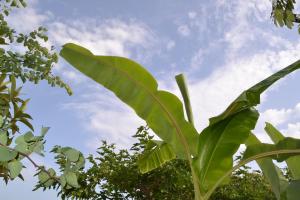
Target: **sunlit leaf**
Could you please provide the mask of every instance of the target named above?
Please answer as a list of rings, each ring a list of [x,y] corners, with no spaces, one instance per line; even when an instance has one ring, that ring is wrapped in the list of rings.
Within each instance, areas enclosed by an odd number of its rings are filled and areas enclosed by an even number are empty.
[[[17,152],[15,151],[10,150],[6,147],[0,146],[0,161],[2,162],[6,162],[12,160],[17,156]]]
[[[20,172],[21,172],[22,168],[23,167],[21,162],[16,160],[8,163],[8,168],[10,172],[10,177],[13,179],[19,176]]]
[[[117,97],[134,109],[138,116],[145,120],[150,128],[162,139],[171,146],[172,150],[180,157],[189,157],[197,154],[197,132],[193,126],[185,120],[183,110],[183,105],[177,97],[169,92],[158,90],[158,86],[156,81],[149,72],[148,72],[141,66],[133,61],[122,57],[104,56],[96,56],[86,49],[74,44],[66,44],[61,51],[60,54],[63,58],[80,71],[116,94]]]

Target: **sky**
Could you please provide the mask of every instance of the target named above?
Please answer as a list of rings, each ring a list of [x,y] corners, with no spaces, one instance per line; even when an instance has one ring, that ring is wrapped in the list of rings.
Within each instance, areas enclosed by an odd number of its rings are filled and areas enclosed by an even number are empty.
[[[271,4],[270,0],[217,0],[213,1],[193,0],[163,0],[142,1],[134,0],[87,0],[29,0],[27,8],[14,11],[8,20],[15,29],[22,32],[28,32],[40,26],[48,28],[49,41],[48,45],[54,45],[58,53],[64,43],[71,42],[79,44],[89,49],[95,54],[124,56],[132,59],[143,65],[159,81],[159,88],[173,92],[180,97],[174,76],[184,72],[188,82],[196,126],[199,133],[208,123],[208,119],[220,113],[244,90],[273,73],[299,59],[300,37],[296,29],[276,28],[270,18]],[[37,131],[43,126],[51,127],[46,139],[46,151],[55,145],[69,146],[79,149],[86,155],[95,153],[102,140],[117,144],[119,148],[129,148],[134,141],[131,137],[140,125],[145,125],[144,121],[138,118],[133,111],[117,99],[113,94],[82,75],[61,59],[54,69],[54,73],[62,77],[73,89],[74,94],[70,97],[63,89],[50,87],[45,82],[38,85],[27,84],[24,88],[23,97],[31,99],[27,109],[34,119],[33,123]],[[268,121],[277,127],[287,136],[300,137],[300,96],[298,87],[300,83],[300,72],[295,72],[274,85],[263,95],[261,105],[257,107],[262,114],[254,132],[263,142],[271,142],[263,132],[264,122]],[[18,181],[5,186],[1,183],[0,190],[1,198],[11,200],[23,199],[44,200],[57,199],[55,191],[37,192],[31,191],[37,179],[31,177],[34,171],[28,162],[25,172],[26,182]],[[45,158],[34,156],[35,160],[50,167],[54,166],[52,157],[48,154]]]

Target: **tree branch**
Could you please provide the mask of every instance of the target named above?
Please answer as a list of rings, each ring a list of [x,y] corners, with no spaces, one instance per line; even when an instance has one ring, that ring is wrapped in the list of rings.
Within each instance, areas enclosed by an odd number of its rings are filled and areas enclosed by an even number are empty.
[[[49,178],[54,180],[58,182],[60,182],[60,179],[58,177],[54,176],[51,175],[50,172],[45,169],[44,166],[40,165],[37,164],[29,155],[16,150],[1,143],[0,142],[0,146],[4,147],[12,151],[14,151],[21,155],[25,157],[32,163],[34,167],[46,173],[48,173],[46,174],[50,177]]]

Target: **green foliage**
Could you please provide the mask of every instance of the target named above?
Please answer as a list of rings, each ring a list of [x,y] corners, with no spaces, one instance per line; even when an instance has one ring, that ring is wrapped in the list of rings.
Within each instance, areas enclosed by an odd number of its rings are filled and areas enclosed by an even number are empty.
[[[58,56],[54,53],[53,48],[49,49],[41,45],[48,40],[45,28],[41,27],[27,34],[23,33],[18,33],[9,26],[6,20],[12,8],[18,8],[26,6],[25,0],[8,0],[4,1],[0,1],[0,73],[0,178],[7,183],[18,178],[23,180],[22,171],[25,158],[35,167],[37,171],[36,175],[39,181],[35,189],[42,188],[61,188],[62,191],[65,188],[78,187],[77,178],[77,171],[84,167],[85,160],[82,154],[73,148],[56,146],[52,152],[56,154],[56,158],[60,168],[61,174],[59,175],[52,169],[47,169],[43,166],[37,164],[30,156],[34,153],[44,156],[44,146],[45,142],[44,138],[49,128],[43,127],[39,136],[34,134],[34,128],[31,123],[32,117],[25,112],[29,99],[24,100],[20,97],[22,86],[25,82],[32,82],[37,84],[41,80],[46,80],[52,86],[57,86],[64,87],[70,95],[72,90],[57,76],[54,76],[52,72],[55,63],[57,63]],[[30,131],[22,133],[27,127]],[[21,130],[20,125],[24,125]]]
[[[46,34],[47,29],[43,27],[40,27],[36,30],[34,30],[27,34],[25,33],[18,33],[10,27],[6,20],[6,18],[9,14],[11,7],[21,7],[26,5],[24,0],[14,0],[6,2],[1,0],[0,4],[0,45],[3,47],[0,47],[0,74],[12,75],[17,78],[20,78],[23,82],[29,81],[37,84],[41,80],[45,80],[52,86],[57,86],[65,88],[69,94],[72,94],[70,87],[61,80],[60,77],[53,75],[52,70],[55,64],[58,60],[57,54],[53,51],[54,47],[49,49],[43,46],[43,42],[47,42],[48,38]]]
[[[144,119],[150,127],[163,141],[159,142],[155,141],[151,141],[149,145],[153,151],[149,157],[159,155],[158,159],[144,159],[144,164],[139,159],[139,164],[144,172],[151,170],[155,167],[160,167],[164,162],[173,159],[169,151],[173,151],[177,158],[186,159],[189,164],[193,181],[195,195],[195,199],[208,199],[219,185],[225,182],[233,171],[253,160],[267,157],[274,158],[275,154],[279,154],[282,162],[290,156],[300,153],[300,148],[297,141],[289,138],[277,145],[270,146],[265,144],[257,144],[260,148],[257,149],[250,146],[246,149],[245,159],[233,167],[233,156],[237,151],[241,144],[245,144],[251,132],[255,127],[259,115],[254,107],[260,103],[260,95],[273,84],[290,73],[300,68],[300,60],[274,74],[245,91],[234,101],[230,105],[223,113],[218,116],[211,118],[209,126],[203,130],[199,135],[194,128],[192,118],[189,117],[190,121],[185,120],[182,104],[176,96],[168,92],[157,90],[157,83],[153,77],[140,65],[128,59],[120,57],[104,56],[95,56],[88,50],[80,46],[73,44],[65,44],[60,53],[63,58],[77,69],[108,89],[115,93],[117,97],[134,109],[138,116]],[[181,87],[184,82],[177,80],[181,91],[183,95],[187,113],[187,116],[191,116],[191,109],[189,103],[186,87]],[[165,151],[162,145],[168,149],[167,153],[158,151]]]
[[[272,3],[272,11],[271,16],[273,20],[275,25],[278,26],[282,27],[285,26],[290,29],[294,28],[293,27],[295,22],[300,24],[300,20],[299,15],[295,14],[294,12],[296,1],[297,0],[273,0]],[[300,32],[300,26],[299,24],[298,28],[299,34]]]
[[[180,159],[175,159],[147,173],[141,173],[137,165],[137,161],[142,157],[149,152],[148,143],[151,142],[153,137],[148,134],[147,127],[140,127],[137,132],[133,137],[138,139],[139,141],[131,147],[130,151],[123,149],[119,150],[116,146],[103,141],[101,147],[97,150],[97,155],[88,157],[91,165],[87,170],[80,173],[79,178],[80,188],[72,188],[62,193],[62,198],[85,199],[175,199],[194,199],[192,180],[188,162]],[[250,172],[246,166],[233,173],[228,184],[218,188],[213,194],[211,200],[220,200],[265,199],[276,199],[272,193],[269,185],[260,172]]]
[[[295,156],[289,157],[293,154],[287,154],[285,155],[289,158],[285,160],[288,168],[288,173],[289,177],[283,177],[279,173],[279,180],[276,180],[276,177],[273,177],[274,181],[271,181],[272,187],[277,187],[276,194],[279,200],[280,199],[296,199],[298,198],[300,194],[299,187],[299,180],[300,182],[299,173],[299,156]],[[267,133],[273,141],[276,144],[271,147],[268,145],[267,147],[261,148],[261,151],[265,151],[266,148],[271,148],[278,150],[283,150],[287,148],[287,147],[294,150],[297,145],[299,145],[299,140],[291,138],[288,138],[284,137],[282,133],[278,130],[271,124],[270,123],[266,123],[266,125],[265,129]],[[282,160],[281,156],[276,157],[276,159]],[[266,172],[266,169],[263,169],[264,172]],[[290,144],[287,146],[287,143],[292,143]]]
[[[272,190],[274,193],[277,199],[280,199],[281,193],[285,190],[286,178],[281,171],[273,162],[271,158],[264,158],[262,159],[256,160],[256,161],[263,173],[265,177],[269,182],[271,184]],[[254,134],[250,134],[249,138],[247,139],[246,144],[248,146],[262,144]]]
[[[299,154],[300,150],[300,139],[290,138],[291,137],[287,137],[275,144],[266,144],[260,143],[262,144],[248,145],[243,157],[243,160],[245,160],[255,156],[257,158],[251,160],[255,160],[261,158],[267,157],[271,157],[275,160],[279,162],[282,162],[286,160],[290,157]]]
[[[130,151],[123,149],[117,150],[116,146],[103,141],[101,146],[98,150],[96,156],[90,155],[88,159],[92,166],[85,171],[80,171],[79,180],[80,188],[72,188],[62,193],[62,197],[66,199],[71,197],[77,199],[174,199],[193,198],[193,186],[191,180],[191,176],[188,163],[183,160],[173,160],[172,163],[165,164],[164,166],[147,173],[141,173],[138,167],[137,162],[138,158],[148,151],[148,142],[152,140],[153,136],[148,135],[147,128],[140,127],[134,137],[140,141],[133,145]]]
[[[272,192],[271,188],[269,184],[261,172],[259,171],[250,172],[248,167],[243,166],[238,170],[233,173],[230,178],[228,184],[218,187],[212,195],[210,199],[213,200],[246,200],[244,199],[251,200],[275,200],[276,198]]]
[[[156,140],[151,140],[146,144],[146,149],[147,151],[139,158],[138,163],[141,173],[145,173],[163,165],[165,163],[176,158],[176,156],[173,152],[168,144],[164,142]]]
[[[298,163],[300,163],[300,157],[298,156],[293,156],[295,157],[288,158],[286,161],[288,167],[290,171],[290,176],[294,179],[300,179],[300,168],[298,167]],[[268,134],[274,143],[277,143],[285,139],[285,138],[282,133],[281,133],[271,124],[267,122],[265,128],[266,133]]]
[[[296,166],[300,162],[293,157],[300,154],[300,141],[292,138],[282,138],[272,144],[262,144],[251,132],[255,127],[259,115],[255,108],[260,102],[260,94],[279,79],[300,68],[300,62],[298,61],[271,76],[242,93],[223,113],[210,119],[210,125],[199,134],[194,126],[192,110],[185,81],[182,75],[175,76],[183,98],[184,104],[173,94],[166,91],[158,90],[157,81],[140,65],[126,58],[109,56],[96,56],[86,49],[74,44],[66,44],[60,53],[66,60],[80,71],[116,94],[117,97],[134,109],[138,116],[145,120],[151,129],[159,136],[161,140],[154,140],[150,137],[140,140],[133,155],[124,149],[116,153],[114,145],[103,144],[98,153],[99,158],[89,157],[92,166],[86,173],[83,171],[85,160],[80,152],[70,147],[55,146],[52,151],[56,156],[57,163],[60,167],[60,176],[53,168],[48,169],[35,163],[29,156],[33,153],[43,155],[45,142],[44,137],[49,128],[43,128],[40,136],[35,136],[32,132],[35,128],[30,124],[31,116],[24,112],[28,101],[18,98],[22,87],[17,87],[16,79],[21,80],[23,84],[28,81],[38,84],[40,80],[46,80],[50,85],[64,87],[70,95],[71,89],[58,77],[52,74],[52,69],[58,58],[52,49],[48,49],[41,44],[48,41],[46,29],[41,27],[27,34],[23,33],[18,33],[7,25],[6,18],[12,8],[26,7],[26,3],[22,0],[1,1],[0,26],[0,44],[5,47],[0,49],[0,174],[5,183],[18,177],[22,179],[23,159],[28,159],[37,169],[36,175],[39,181],[35,189],[60,189],[63,198],[73,196],[84,198],[96,194],[97,198],[118,199],[124,198],[151,199],[169,199],[194,196],[197,200],[208,199],[217,191],[221,192],[220,185],[230,181],[234,175],[237,181],[240,177],[235,171],[248,162],[256,160],[270,184],[277,198],[295,199],[298,194],[298,183]],[[275,24],[292,28],[297,17],[293,12],[295,0],[278,0],[274,1],[272,14]],[[286,179],[272,160],[283,161],[287,162],[292,175],[291,179]],[[233,157],[241,144],[246,144],[247,148],[242,160],[234,166]],[[138,174],[137,178],[146,179],[147,184],[136,179],[132,182],[121,178],[126,174],[133,178]],[[20,122],[32,130],[21,135]],[[234,197],[225,197],[229,199],[242,198],[232,192]],[[96,192],[95,186],[101,186],[100,190]],[[240,170],[242,177],[248,175]],[[128,170],[127,166],[133,166],[132,170]],[[144,174],[138,173],[138,167]],[[188,119],[185,119],[184,108]],[[272,129],[268,134],[274,134]],[[98,174],[98,168],[103,170]],[[162,177],[158,182],[157,176]],[[194,187],[194,194],[190,193]],[[230,187],[224,190],[233,190]],[[139,181],[139,185],[134,184]]]

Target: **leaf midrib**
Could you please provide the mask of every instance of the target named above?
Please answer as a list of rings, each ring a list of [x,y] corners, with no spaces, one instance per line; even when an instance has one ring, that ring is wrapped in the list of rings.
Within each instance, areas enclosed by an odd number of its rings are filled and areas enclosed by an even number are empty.
[[[241,167],[242,166],[252,161],[260,159],[266,158],[273,155],[284,154],[299,153],[300,155],[300,149],[283,149],[281,150],[275,150],[262,153],[257,154],[253,156],[251,156],[246,159],[240,161],[240,163],[239,163],[231,169],[226,172],[214,185],[214,186],[205,194],[204,199],[210,198],[209,197],[220,183],[228,176],[234,171]]]
[[[206,167],[204,172],[205,172],[203,176],[203,180],[204,180],[210,167],[211,161],[214,159],[211,159],[215,156],[210,156],[207,167]],[[216,149],[215,147],[211,155],[214,155],[222,138],[224,137],[224,134],[222,134],[221,137],[220,136],[217,142],[217,145],[215,145]],[[232,120],[234,115],[231,116],[232,118],[230,121],[230,122],[227,123],[223,130],[226,130],[231,122],[231,120]],[[238,112],[234,114],[237,114],[241,112],[241,111]],[[227,119],[224,119],[221,121],[225,120]],[[248,107],[247,109],[249,109]]]
[[[179,126],[176,121],[168,110],[159,99],[155,96],[153,92],[152,92],[146,87],[141,83],[128,74],[127,72],[117,67],[116,67],[108,62],[104,61],[99,61],[97,58],[98,58],[98,56],[92,55],[94,59],[96,58],[96,62],[101,65],[101,62],[103,63],[103,62],[107,64],[105,65],[108,65],[113,68],[116,69],[116,72],[120,72],[128,77],[128,79],[140,86],[140,87],[145,89],[150,96],[156,101],[165,112],[170,121],[174,126],[178,137],[181,139],[184,146],[185,151],[188,160],[190,160],[191,151],[190,150],[183,134]],[[159,92],[158,88],[156,88],[156,91]],[[118,58],[123,58],[121,57],[115,57]],[[112,57],[111,57],[111,58],[115,59]],[[115,60],[114,61],[115,63]]]

